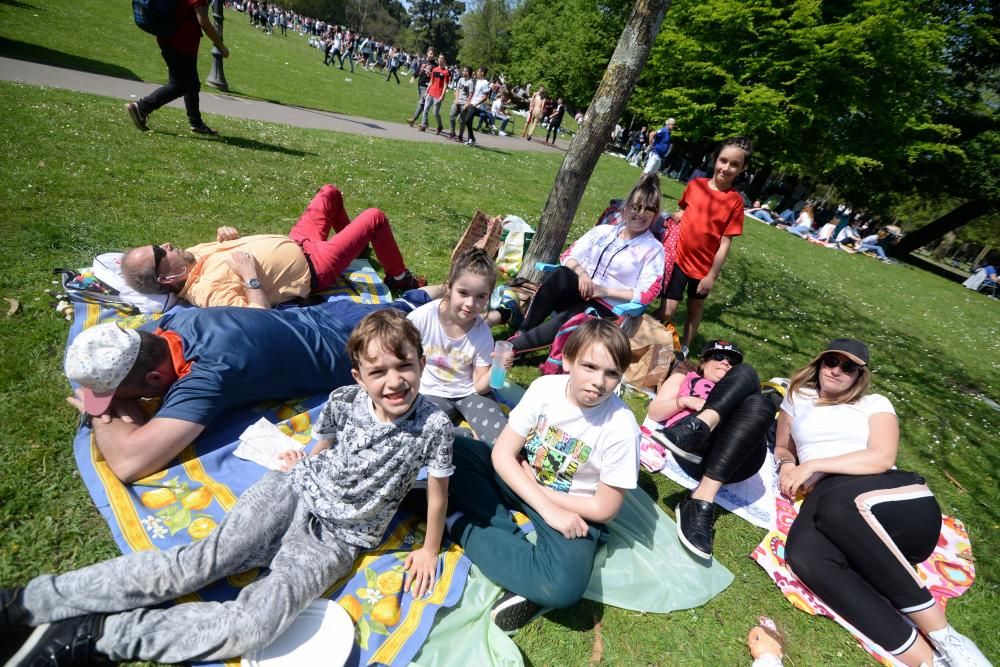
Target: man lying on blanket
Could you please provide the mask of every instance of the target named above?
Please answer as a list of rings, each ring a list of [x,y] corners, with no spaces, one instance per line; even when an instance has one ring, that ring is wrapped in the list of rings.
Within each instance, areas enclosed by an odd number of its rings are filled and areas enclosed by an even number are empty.
[[[178,297],[198,307],[227,306],[267,308],[329,288],[360,253],[371,243],[377,258],[387,273],[386,284],[394,293],[422,287],[427,282],[407,270],[385,212],[371,207],[350,221],[344,206],[342,192],[328,183],[318,191],[288,235],[256,235],[241,238],[235,227],[218,227],[216,242],[201,244],[185,250],[168,243],[138,247],[128,251],[122,261],[123,276],[130,287],[141,293],[176,292]],[[328,239],[332,227],[336,234]]]
[[[418,391],[424,360],[419,331],[399,312],[385,311],[366,316],[346,344],[353,376],[360,384],[332,392],[314,429],[321,439],[311,456],[292,461],[290,472],[271,471],[245,492],[217,528],[204,539],[166,551],[143,550],[60,575],[40,575],[20,589],[0,589],[0,661],[15,667],[34,665],[86,665],[135,660],[160,662],[219,661],[267,647],[316,597],[351,570],[361,550],[376,546],[423,465],[429,470],[426,537],[404,558],[405,589],[416,599],[434,589],[452,459],[451,421]],[[268,567],[269,573],[241,589],[237,600],[225,603],[192,601],[163,608],[147,608],[198,590],[208,583],[252,567]]]
[[[369,312],[391,307],[406,312],[431,300],[425,290],[411,290],[391,304],[360,304],[349,301],[330,302],[315,307],[272,310],[233,308],[188,309],[166,315],[135,330],[124,328],[115,323],[101,324],[80,332],[67,349],[65,368],[68,378],[82,386],[68,401],[83,413],[100,419],[91,420],[97,445],[113,473],[127,483],[163,469],[226,408],[325,392],[352,382],[343,346],[355,325]],[[163,402],[153,418],[146,420],[137,399],[163,396]]]

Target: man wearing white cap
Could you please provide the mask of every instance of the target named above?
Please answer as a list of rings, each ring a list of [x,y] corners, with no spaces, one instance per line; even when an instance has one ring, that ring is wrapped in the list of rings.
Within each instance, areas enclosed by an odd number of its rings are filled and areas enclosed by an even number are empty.
[[[357,304],[353,302],[335,302],[315,307],[271,310],[232,307],[180,310],[132,331],[113,323],[97,325],[80,333],[68,348],[65,361],[66,376],[80,388],[67,400],[85,414],[99,417],[92,420],[97,445],[113,473],[127,483],[163,469],[226,408],[325,392],[353,382],[344,345],[355,324],[372,310],[391,307],[406,311],[431,299],[424,290],[412,290],[391,304]],[[162,404],[154,417],[147,421],[135,399],[163,396]]]

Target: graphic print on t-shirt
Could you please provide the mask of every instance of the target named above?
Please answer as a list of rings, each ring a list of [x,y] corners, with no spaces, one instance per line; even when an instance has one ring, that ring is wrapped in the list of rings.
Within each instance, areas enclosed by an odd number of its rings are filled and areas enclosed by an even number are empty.
[[[579,468],[589,460],[592,450],[591,446],[579,439],[571,436],[558,427],[548,425],[547,419],[540,417],[536,428],[527,438],[524,447],[525,458],[535,471],[536,478],[539,483],[556,491],[568,493],[572,485],[573,478]]]
[[[442,382],[453,381],[474,365],[474,359],[471,355],[464,353],[459,349],[447,349],[434,345],[425,345],[425,352],[427,363],[438,370],[437,374]]]

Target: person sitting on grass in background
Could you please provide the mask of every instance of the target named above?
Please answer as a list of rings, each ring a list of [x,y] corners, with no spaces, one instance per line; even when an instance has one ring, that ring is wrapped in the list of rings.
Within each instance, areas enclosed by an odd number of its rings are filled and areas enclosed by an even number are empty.
[[[871,377],[868,346],[856,339],[836,338],[807,365],[793,374],[778,417],[774,456],[779,472],[779,490],[793,500],[800,493],[806,496],[788,532],[785,549],[787,567],[835,613],[906,666],[988,667],[989,663],[974,643],[949,625],[944,610],[911,567],[929,558],[939,542],[942,520],[941,508],[921,475],[896,468],[900,434],[897,417],[891,402],[882,395],[868,393]]]
[[[753,152],[752,142],[744,137],[733,137],[722,142],[714,162],[712,178],[701,177],[690,180],[678,204],[680,211],[674,214],[681,222],[681,231],[672,275],[665,282],[665,296],[658,312],[659,318],[665,322],[671,320],[686,291],[688,299],[688,309],[682,339],[682,353],[685,357],[697,333],[704,310],[704,304],[720,274],[731,248],[733,239],[743,233],[744,205],[742,197],[733,187],[736,177],[746,169]]]
[[[653,440],[672,452],[679,466],[700,484],[676,506],[676,527],[681,542],[693,555],[710,560],[713,550],[715,511],[714,499],[724,484],[739,482],[758,474],[767,454],[765,438],[768,427],[774,420],[775,406],[761,394],[759,377],[753,367],[743,363],[743,355],[734,343],[714,339],[705,346],[696,371],[683,361],[661,385],[649,405],[644,427],[648,429]],[[662,467],[662,453],[643,450],[643,461],[654,460]]]
[[[797,236],[802,237],[812,233],[814,222],[814,205],[811,203],[806,203],[801,210],[795,221],[795,224],[791,226],[778,225],[779,228],[783,228],[788,232]]]
[[[503,631],[512,632],[526,624],[544,608],[565,608],[580,600],[589,583],[597,549],[607,538],[606,524],[619,513],[626,491],[637,487],[639,430],[631,410],[614,392],[631,360],[629,340],[612,322],[596,319],[585,322],[569,336],[563,354],[567,374],[544,376],[534,381],[510,415],[509,422],[492,448],[479,441],[456,438],[454,454],[456,473],[451,489],[448,531],[483,574],[507,591],[493,607],[491,618]],[[537,540],[532,544],[519,530],[508,510],[523,512],[531,519]]]
[[[496,282],[496,267],[494,261],[482,249],[473,248],[460,254],[452,265],[446,287],[447,293],[444,298],[434,300],[414,310],[408,316],[420,332],[428,362],[423,370],[422,393],[458,424],[463,420],[469,423],[479,438],[488,443],[494,442],[508,421],[498,405],[491,397],[490,374],[492,360],[493,338],[489,326],[483,318]],[[511,354],[504,362],[509,368],[513,358]]]
[[[587,232],[564,253],[561,259],[562,265],[548,275],[533,298],[519,330],[510,340],[516,353],[540,349],[551,344],[560,328],[573,316],[593,307],[601,317],[612,317],[614,306],[629,302],[650,303],[660,293],[664,267],[664,245],[649,231],[660,211],[661,197],[659,179],[655,174],[643,174],[626,199],[623,222],[616,225],[598,225]]]
[[[745,209],[745,214],[756,218],[768,224],[774,224],[774,218],[768,204],[763,204],[758,200],[754,200],[753,206]]]
[[[8,665],[67,664],[50,656],[74,657],[73,665],[96,664],[99,660],[167,662],[220,661],[261,649],[272,643],[309,604],[351,571],[361,550],[375,548],[422,466],[428,469],[427,531],[423,542],[405,557],[405,589],[416,599],[433,590],[443,532],[449,478],[453,471],[451,426],[446,416],[419,394],[423,358],[419,334],[398,310],[382,310],[364,318],[346,344],[356,385],[334,389],[312,431],[320,440],[311,456],[287,455],[288,472],[271,471],[244,493],[216,529],[201,540],[165,551],[140,551],[64,574],[35,576],[23,589],[0,589],[0,630],[5,642],[28,636]],[[268,568],[268,573],[242,588],[233,602],[188,602],[160,608],[154,607],[192,593],[214,581],[253,568]]]
[[[413,275],[406,267],[387,216],[380,209],[368,208],[351,221],[345,209],[342,194],[335,186],[327,184],[318,191],[287,237],[278,235],[255,235],[241,238],[236,228],[225,226],[218,228],[216,242],[200,244],[184,251],[169,243],[135,248],[126,252],[122,260],[122,274],[129,286],[141,293],[175,292],[178,297],[200,307],[229,306],[267,308],[329,288],[370,243],[386,273],[385,284],[393,291],[405,291],[426,285],[426,280]],[[329,239],[331,229],[337,232]]]

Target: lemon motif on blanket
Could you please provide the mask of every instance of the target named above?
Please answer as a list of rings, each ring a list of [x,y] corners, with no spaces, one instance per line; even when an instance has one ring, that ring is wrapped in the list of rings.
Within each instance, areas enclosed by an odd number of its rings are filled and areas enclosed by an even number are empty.
[[[398,593],[402,590],[404,578],[401,572],[393,570],[381,574],[377,577],[376,584],[379,591],[384,595],[394,595]]]
[[[400,609],[399,602],[396,597],[385,597],[377,602],[374,606],[371,613],[371,618],[376,621],[388,627],[394,625],[399,622],[400,614]]]
[[[138,480],[134,484],[138,486],[148,485],[152,482],[159,480],[163,478],[169,473],[167,469],[157,472]]]
[[[362,615],[363,611],[361,603],[354,596],[348,595],[337,602],[347,611],[355,624],[357,624]]]
[[[163,508],[177,501],[176,495],[173,490],[168,488],[158,488],[153,490],[142,493],[140,497],[142,504],[148,508],[155,510]]]
[[[208,536],[214,529],[217,525],[215,521],[208,518],[203,517],[193,520],[188,528],[189,535],[194,539],[199,540]]]
[[[184,508],[193,511],[204,509],[210,505],[212,501],[212,494],[207,488],[202,487],[193,491],[186,495],[181,499],[181,503]]]

